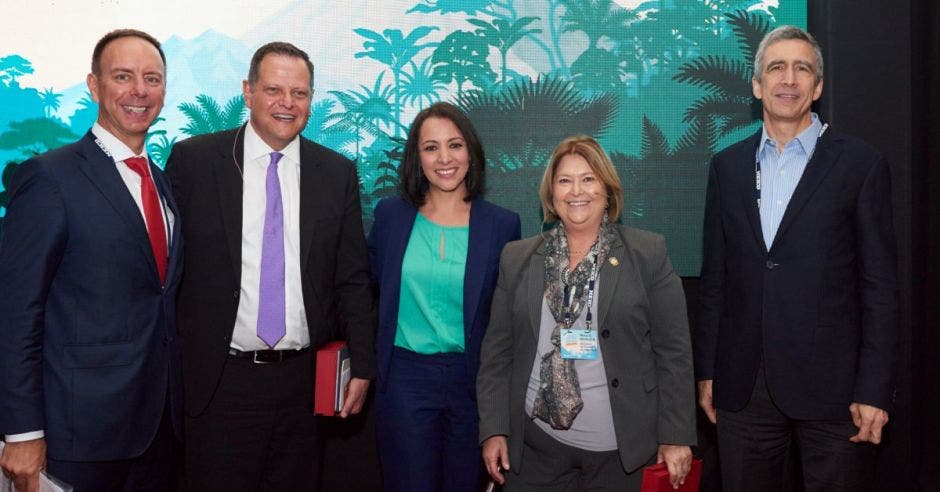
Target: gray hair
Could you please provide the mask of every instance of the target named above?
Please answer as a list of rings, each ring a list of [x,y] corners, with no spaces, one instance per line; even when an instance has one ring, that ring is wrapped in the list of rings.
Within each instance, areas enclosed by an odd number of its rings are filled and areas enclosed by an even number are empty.
[[[765,50],[770,46],[780,41],[791,40],[799,40],[809,43],[812,47],[814,52],[815,58],[816,71],[815,75],[817,83],[823,79],[823,59],[820,46],[814,37],[808,32],[799,27],[791,25],[785,25],[776,28],[765,35],[761,41],[755,54],[754,65],[753,78],[759,82],[761,81]]]

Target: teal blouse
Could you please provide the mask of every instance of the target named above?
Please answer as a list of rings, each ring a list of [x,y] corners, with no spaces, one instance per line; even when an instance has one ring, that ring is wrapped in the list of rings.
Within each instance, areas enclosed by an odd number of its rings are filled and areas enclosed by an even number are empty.
[[[394,345],[421,354],[463,352],[465,348],[463,310],[464,278],[468,247],[469,226],[443,226],[433,223],[418,212],[403,260],[397,327]]]

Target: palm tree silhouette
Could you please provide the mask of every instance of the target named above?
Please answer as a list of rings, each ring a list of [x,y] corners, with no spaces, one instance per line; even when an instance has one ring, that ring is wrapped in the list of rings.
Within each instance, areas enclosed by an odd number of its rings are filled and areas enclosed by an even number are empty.
[[[483,37],[489,45],[494,47],[501,53],[501,75],[500,84],[505,85],[507,81],[507,56],[509,49],[526,35],[540,33],[541,29],[527,29],[526,26],[539,19],[539,17],[527,16],[513,21],[497,18],[489,22],[476,18],[467,19],[468,22],[478,27],[474,32]]]
[[[560,0],[565,10],[561,18],[562,32],[583,32],[589,39],[588,48],[599,48],[598,44],[602,37],[615,37],[626,27],[628,23],[636,18],[636,12],[618,5],[612,0]]]
[[[362,131],[374,137],[385,135],[380,126],[384,126],[391,129],[397,133],[400,125],[397,119],[392,116],[394,104],[389,101],[393,90],[392,86],[382,86],[383,72],[377,79],[372,89],[360,84],[361,92],[353,90],[341,91],[329,91],[336,98],[344,108],[344,112],[332,114],[328,119],[339,129],[348,129],[353,130],[356,136],[355,157],[359,160]]]
[[[78,137],[60,120],[52,118],[33,118],[19,121],[9,122],[7,130],[0,135],[0,149],[9,150],[17,150],[26,158],[54,149],[76,140]]]
[[[366,51],[356,52],[355,58],[367,57],[376,60],[390,68],[393,76],[394,90],[394,104],[393,108],[395,121],[400,122],[401,94],[401,79],[404,68],[419,52],[426,48],[434,47],[437,43],[417,43],[421,39],[439,28],[432,26],[422,26],[416,28],[406,36],[399,29],[385,29],[382,34],[368,29],[360,28],[352,30],[367,40],[362,44]],[[395,136],[399,136],[399,126],[395,126],[394,131]]]
[[[60,101],[62,94],[57,93],[50,87],[40,92],[39,94],[46,117],[51,117],[55,111],[59,109],[60,105]]]
[[[715,123],[718,135],[722,136],[753,123],[760,118],[760,105],[752,96],[751,78],[752,74],[751,65],[759,42],[770,28],[770,23],[766,16],[760,13],[741,10],[725,14],[728,24],[732,27],[741,52],[741,58],[730,58],[724,55],[710,55],[695,59],[682,65],[672,78],[676,81],[686,83],[705,89],[707,93],[686,109],[683,120],[688,123],[707,118]]]
[[[19,55],[13,54],[0,58],[0,80],[5,82],[9,81],[8,85],[18,87],[17,77],[34,73],[34,69],[30,61]]]
[[[435,74],[431,64],[432,59],[429,55],[418,67],[413,61],[409,62],[410,72],[406,71],[402,73],[401,97],[402,103],[416,106],[423,107],[422,103],[428,105],[440,99],[439,93],[447,88],[447,84],[439,76]]]
[[[245,104],[243,96],[239,95],[232,97],[226,104],[224,108],[212,97],[205,94],[196,95],[196,103],[186,102],[180,104],[178,108],[188,119],[187,125],[179,130],[183,133],[192,136],[215,132],[237,127],[244,122]]]
[[[357,134],[345,125],[339,124],[329,124],[333,119],[333,109],[337,101],[328,99],[317,101],[312,105],[308,122],[302,133],[304,137],[309,139],[343,154],[350,154],[346,147],[357,140]]]
[[[497,76],[491,69],[487,59],[489,55],[489,43],[483,38],[472,32],[457,30],[445,37],[439,44],[432,55],[431,60],[434,65],[434,73],[435,77],[447,83],[456,82],[458,98],[463,92],[463,85],[468,82],[480,89],[486,89],[492,85]]]

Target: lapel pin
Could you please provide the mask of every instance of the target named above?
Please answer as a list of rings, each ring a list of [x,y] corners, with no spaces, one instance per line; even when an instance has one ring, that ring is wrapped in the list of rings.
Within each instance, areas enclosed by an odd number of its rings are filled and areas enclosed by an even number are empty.
[[[619,264],[619,260],[615,257],[611,257],[609,258],[609,262],[613,267],[617,267]]]

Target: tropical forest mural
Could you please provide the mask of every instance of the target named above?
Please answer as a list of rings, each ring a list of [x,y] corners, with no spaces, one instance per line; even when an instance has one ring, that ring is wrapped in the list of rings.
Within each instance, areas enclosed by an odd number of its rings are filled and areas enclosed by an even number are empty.
[[[419,110],[439,100],[454,102],[470,116],[480,133],[487,154],[487,198],[521,213],[525,236],[542,228],[536,189],[553,145],[571,134],[591,134],[606,147],[624,183],[625,223],[665,234],[676,269],[685,276],[699,275],[700,235],[707,163],[714,152],[758,129],[760,112],[751,94],[751,67],[756,47],[763,34],[778,24],[806,24],[806,1],[662,0],[445,0],[327,1],[293,0],[266,18],[251,20],[256,25],[238,38],[213,30],[212,19],[206,19],[206,31],[189,39],[174,34],[162,40],[168,61],[167,105],[149,133],[147,148],[153,160],[163,165],[174,143],[195,135],[236,127],[248,117],[240,92],[252,51],[265,42],[284,38],[309,51],[316,67],[312,113],[303,135],[346,155],[357,164],[366,228],[369,224],[376,201],[396,193],[398,165],[410,121]],[[92,125],[98,109],[84,86],[84,73],[74,73],[74,84],[57,88],[29,82],[48,67],[34,65],[24,53],[5,53],[0,49],[0,222],[8,199],[6,189],[17,165],[31,156],[78,139]],[[173,15],[166,14],[165,24],[173,26]]]

